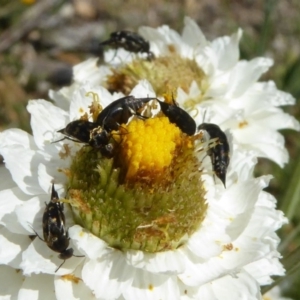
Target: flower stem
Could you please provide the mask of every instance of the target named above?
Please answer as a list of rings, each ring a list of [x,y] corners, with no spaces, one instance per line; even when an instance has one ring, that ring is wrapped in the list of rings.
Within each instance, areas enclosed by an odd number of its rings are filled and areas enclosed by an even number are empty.
[[[300,231],[300,222],[285,238],[283,237],[282,241],[279,246],[279,252],[284,253],[282,252],[287,251],[288,246],[292,244],[293,240],[297,237]]]
[[[295,215],[298,211],[297,207],[299,207],[300,203],[300,196],[299,198],[300,192],[300,186],[299,182],[300,174],[300,160],[298,160],[292,176],[290,176],[291,180],[289,185],[288,186],[282,202],[283,204],[281,208],[285,213],[287,218],[291,221]]]

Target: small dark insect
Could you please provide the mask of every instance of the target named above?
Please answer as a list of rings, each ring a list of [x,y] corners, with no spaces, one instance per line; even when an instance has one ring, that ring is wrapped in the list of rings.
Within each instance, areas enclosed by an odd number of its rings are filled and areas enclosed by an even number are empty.
[[[63,139],[68,139],[75,142],[86,143],[88,144],[90,140],[90,132],[100,126],[95,123],[83,120],[77,120],[71,122],[64,128],[60,130],[58,130],[58,132],[64,134],[66,137]]]
[[[209,149],[207,153],[210,157],[212,162],[213,170],[218,178],[221,180],[226,188],[226,174],[227,170],[230,160],[229,151],[230,153],[229,144],[227,138],[225,134],[218,125],[210,123],[203,123],[198,126],[198,130],[202,130],[206,131],[209,135],[210,139],[217,138],[217,144]]]
[[[63,203],[59,201],[58,195],[54,187],[54,184],[52,184],[52,190],[50,202],[46,205],[43,216],[43,239],[35,232],[39,239],[45,242],[49,248],[56,252],[60,253],[58,257],[63,260],[63,261],[55,271],[56,273],[67,259],[71,258],[72,256],[77,257],[85,257],[83,256],[78,256],[73,254],[73,248],[69,248],[69,237],[68,232],[65,227],[65,216],[63,212]]]
[[[196,124],[193,118],[184,110],[179,107],[175,102],[172,104],[167,103],[159,100],[157,100],[160,104],[161,110],[168,118],[171,123],[173,123],[181,129],[181,131],[185,133],[190,136],[195,134],[196,128]]]
[[[154,58],[154,54],[150,51],[150,46],[149,42],[144,39],[143,37],[136,33],[129,31],[127,31],[123,30],[125,31],[119,31],[111,33],[109,39],[105,41],[100,43],[100,46],[103,46],[108,45],[116,49],[121,47],[130,52],[137,53],[147,53],[149,61],[150,60]]]
[[[111,133],[107,131],[100,126],[97,127],[90,132],[90,138],[89,145],[95,149],[96,149],[100,150],[101,154],[106,157],[109,158],[113,157],[114,151],[114,147],[112,143],[109,143],[111,137]]]
[[[109,142],[111,135],[105,130],[101,128],[98,124],[91,122],[83,120],[78,120],[70,122],[65,128],[57,131],[65,135],[65,137],[59,141],[66,139],[76,142],[88,144],[95,149],[99,149],[102,155],[106,157],[112,157],[113,153],[113,146]]]
[[[121,124],[126,124],[130,117],[134,115],[143,119],[145,119],[139,112],[140,109],[151,100],[159,100],[156,98],[150,98],[152,97],[144,98],[136,98],[133,96],[126,96],[113,102],[103,109],[98,116],[96,123],[109,133],[113,130],[118,130]]]

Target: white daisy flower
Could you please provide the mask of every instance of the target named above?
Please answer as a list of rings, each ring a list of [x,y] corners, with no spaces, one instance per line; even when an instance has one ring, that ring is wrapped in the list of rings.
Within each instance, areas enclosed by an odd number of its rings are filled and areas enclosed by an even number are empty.
[[[21,299],[215,299],[261,299],[260,286],[270,284],[272,275],[285,275],[277,248],[279,239],[275,231],[287,222],[282,212],[276,210],[276,200],[264,190],[272,176],[254,178],[253,172],[258,156],[270,157],[282,166],[287,157],[282,138],[276,130],[280,128],[299,129],[299,124],[291,116],[284,114],[278,106],[294,103],[291,96],[277,90],[273,83],[257,83],[257,79],[271,64],[269,60],[261,58],[249,62],[238,60],[238,45],[242,33],[208,42],[194,22],[187,17],[182,36],[165,26],[157,29],[142,28],[140,33],[149,43],[153,58],[142,53],[133,54],[123,49],[109,50],[106,56],[107,64],[97,67],[96,60],[91,59],[74,68],[74,82],[72,86],[49,94],[56,104],[43,100],[31,100],[28,105],[33,136],[17,129],[10,129],[0,134],[0,150],[9,173],[4,175],[8,182],[0,183],[1,263],[0,273],[4,282],[11,281],[11,286],[4,285],[0,290],[2,298],[11,296]],[[216,137],[210,123],[196,130],[203,121],[219,125]],[[59,221],[63,221],[63,231],[57,232]],[[60,200],[51,192],[52,182]],[[117,107],[104,109],[112,103],[118,103]],[[136,101],[141,107],[131,105],[130,100]],[[135,97],[114,101],[128,95]],[[219,159],[225,164],[220,171]],[[172,101],[173,93],[179,107]],[[190,113],[195,122],[182,109]],[[65,134],[69,139],[60,140]]]

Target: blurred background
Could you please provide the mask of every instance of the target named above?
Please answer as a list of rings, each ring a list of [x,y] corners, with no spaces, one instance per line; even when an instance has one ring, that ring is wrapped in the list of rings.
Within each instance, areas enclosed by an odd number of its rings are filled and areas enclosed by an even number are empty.
[[[75,0],[71,1],[61,0],[0,0],[0,131],[13,127],[17,127],[30,132],[29,115],[26,109],[26,105],[29,99],[48,99],[48,89],[58,89],[72,82],[72,66],[90,57],[102,56],[98,44],[107,38],[111,32],[125,29],[136,31],[138,27],[144,25],[155,27],[165,24],[178,31],[182,30],[184,16],[190,16],[198,23],[209,41],[223,35],[231,35],[240,27],[244,32],[240,47],[242,59],[251,59],[257,56],[271,57],[275,63],[272,69],[261,80],[274,80],[278,88],[290,93],[296,98],[296,106],[282,108],[300,120],[300,0],[283,1],[273,0],[254,1],[248,0],[152,0],[145,1],[131,0]],[[280,282],[284,295],[300,300],[300,204],[300,144],[299,133],[286,130],[283,132],[290,155],[290,161],[283,170],[270,161],[261,159],[256,169],[256,175],[271,174],[275,176],[268,189],[278,200],[278,208],[284,211],[291,222],[278,232],[282,241],[280,248],[288,276]]]

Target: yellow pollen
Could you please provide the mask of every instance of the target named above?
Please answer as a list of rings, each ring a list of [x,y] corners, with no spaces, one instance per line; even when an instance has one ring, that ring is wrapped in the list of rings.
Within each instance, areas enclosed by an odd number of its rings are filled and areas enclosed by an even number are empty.
[[[63,144],[63,148],[59,153],[59,155],[61,159],[65,159],[71,155],[71,149],[69,145],[67,144]]]
[[[71,281],[76,284],[80,283],[78,282],[81,281],[81,278],[74,276],[76,275],[70,274],[65,274],[67,275],[62,275],[61,278],[66,281]]]
[[[87,97],[91,96],[92,98],[92,102],[90,106],[89,107],[89,111],[92,116],[94,122],[96,121],[99,114],[103,109],[101,105],[100,106],[100,102],[99,95],[98,94],[91,91],[88,91],[85,96]]]
[[[157,117],[145,120],[135,119],[128,124],[126,128],[127,133],[122,135],[122,139],[121,156],[123,160],[121,163],[125,167],[126,171],[125,180],[129,181],[134,178],[145,179],[150,182],[158,179],[162,176],[165,169],[170,166],[175,154],[176,147],[181,144],[181,138],[182,134],[179,128],[169,122],[168,117]]]
[[[248,124],[248,122],[246,121],[242,121],[244,122],[240,122],[238,126],[240,127],[238,128],[243,128],[247,126]]]
[[[229,251],[233,250],[233,245],[234,244],[231,243],[227,244],[223,246],[225,252],[226,250]]]

